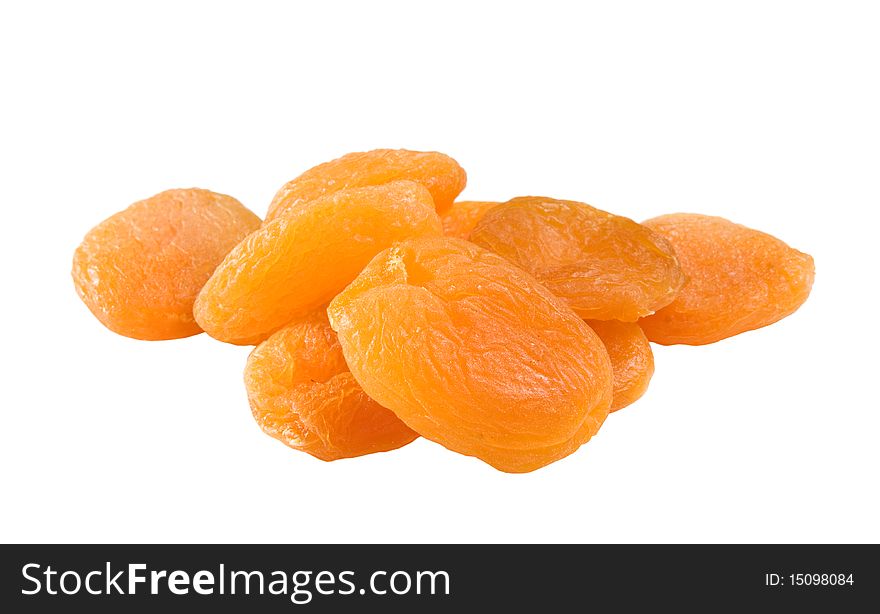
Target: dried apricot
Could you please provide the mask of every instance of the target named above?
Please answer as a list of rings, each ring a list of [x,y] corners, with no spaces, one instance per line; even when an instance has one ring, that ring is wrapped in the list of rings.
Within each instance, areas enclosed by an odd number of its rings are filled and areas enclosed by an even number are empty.
[[[611,214],[582,203],[541,197],[520,197],[489,209],[470,234],[469,240],[504,257],[532,274],[554,294],[564,299],[579,316],[590,319],[632,321],[652,313],[671,302],[685,281],[673,250],[665,240],[647,228],[627,218]]]
[[[90,230],[74,253],[72,275],[77,292],[90,311],[109,329],[124,336],[146,340],[160,340],[186,337],[202,332],[193,316],[193,303],[200,289],[230,249],[261,224],[259,218],[232,197],[201,189],[174,189],[133,204]]]
[[[321,164],[305,172],[282,187],[273,199],[266,217],[267,221],[275,218],[297,205],[343,189],[384,184],[396,180],[410,180],[422,184],[431,194],[437,211],[441,212],[450,206],[457,195],[464,189],[466,182],[466,173],[455,160],[441,153],[386,149],[378,149],[366,152],[351,153],[329,162]]]
[[[343,292],[330,303],[328,314],[352,373],[370,397],[390,409],[414,431],[455,451],[476,457],[505,472],[532,471],[570,454],[597,432],[610,408],[612,393],[611,363],[600,339],[567,305],[544,288],[534,278],[502,258],[464,240],[449,238],[409,239],[378,254]]]
[[[456,201],[445,211],[440,215],[445,235],[463,239],[467,239],[476,224],[488,210],[501,203],[492,201]]]
[[[368,397],[354,379],[347,367],[335,333],[330,329],[325,310],[319,310],[313,314],[276,332],[254,349],[248,358],[245,374],[247,392],[254,417],[264,432],[293,448],[304,451],[320,459],[328,461],[395,449],[412,442],[418,436],[391,412]]]
[[[793,248],[773,236],[717,217],[694,214],[671,214],[648,220],[645,224],[670,242],[675,249],[688,280],[675,300],[652,316],[641,320],[640,324],[650,340],[665,345],[676,344],[703,345],[774,323],[796,311],[809,295],[814,277],[814,265],[812,257]]]
[[[440,236],[442,229],[429,192],[420,184],[409,181],[399,181],[382,185],[342,190],[297,206],[286,214],[265,224],[230,252],[207,282],[196,300],[195,318],[208,334],[222,341],[240,344],[257,343],[295,319],[300,318],[325,305],[354,278],[376,253],[396,242],[412,236]]]
[[[633,403],[645,393],[654,371],[654,360],[649,341],[637,323],[613,321],[587,320],[588,324],[603,342],[610,358],[613,375],[613,397],[611,407],[612,413]]]

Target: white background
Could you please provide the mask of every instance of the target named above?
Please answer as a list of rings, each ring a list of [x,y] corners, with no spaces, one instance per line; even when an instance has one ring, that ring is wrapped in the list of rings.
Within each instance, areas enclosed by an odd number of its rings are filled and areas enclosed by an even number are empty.
[[[2,376],[0,391],[0,541],[565,542],[880,542],[878,487],[880,412],[877,393],[880,116],[878,11],[871,3],[825,2],[654,3],[454,2],[336,3],[4,3],[0,13],[0,174],[2,178]],[[775,234],[817,259],[814,294],[796,315],[772,327],[706,347],[656,348],[657,374],[644,400],[610,417],[595,440],[561,462],[527,475],[507,475],[423,440],[393,453],[327,464],[263,436],[251,418],[241,377],[247,351],[203,336],[171,342],[138,342],[109,333],[80,304],[68,274],[73,250],[89,228],[122,207],[167,188],[199,186],[234,195],[262,215],[277,187],[308,167],[347,152],[380,147],[440,150],[456,157],[470,174],[465,197],[492,200],[533,193],[580,200],[638,219],[680,210],[717,214]]]

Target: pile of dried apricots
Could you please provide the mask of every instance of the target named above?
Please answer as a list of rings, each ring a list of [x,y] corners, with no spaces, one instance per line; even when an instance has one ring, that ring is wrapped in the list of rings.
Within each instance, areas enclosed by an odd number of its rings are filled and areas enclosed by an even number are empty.
[[[455,201],[467,182],[464,169],[443,153],[400,150],[376,150],[350,154],[312,168],[280,188],[263,222],[234,198],[200,189],[170,190],[136,203],[91,229],[75,253],[72,272],[77,292],[94,315],[111,331],[140,340],[180,339],[203,331],[223,342],[254,346],[243,374],[253,415],[265,433],[325,461],[396,449],[421,436],[508,472],[529,472],[571,454],[597,432],[608,415],[642,397],[655,370],[650,343],[703,345],[774,323],[794,312],[807,299],[814,277],[813,258],[766,234],[717,217],[694,214],[667,214],[641,223],[574,201],[528,196],[501,202]]]

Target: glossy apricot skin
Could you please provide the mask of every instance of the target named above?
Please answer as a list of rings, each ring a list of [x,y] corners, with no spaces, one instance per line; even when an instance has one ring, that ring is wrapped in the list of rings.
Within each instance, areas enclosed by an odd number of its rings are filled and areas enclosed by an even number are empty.
[[[418,436],[390,411],[368,397],[354,379],[347,367],[335,333],[331,330],[324,310],[319,310],[306,318],[282,328],[256,347],[249,356],[245,370],[245,382],[253,416],[263,431],[292,448],[306,452],[322,460],[329,461],[396,449],[413,441]]]
[[[496,201],[456,201],[445,211],[440,215],[444,231],[443,235],[467,240],[474,227],[487,211],[500,203]]]
[[[611,363],[600,339],[572,310],[521,269],[465,240],[450,238],[408,240],[378,254],[328,308],[331,325],[338,334],[349,369],[370,397],[389,409],[418,434],[462,454],[474,456],[505,472],[529,472],[569,455],[598,431],[610,408],[612,393]]]
[[[442,229],[429,192],[422,185],[409,181],[400,181],[387,184],[339,191],[301,205],[284,215],[264,224],[230,252],[207,282],[196,300],[195,318],[208,334],[222,341],[244,345],[258,343],[283,326],[324,306],[356,276],[375,254],[396,242],[412,236],[440,236]]]
[[[723,218],[696,214],[670,214],[649,220],[644,223],[673,245],[688,280],[675,300],[652,316],[641,320],[640,324],[650,340],[663,345],[681,344],[704,345],[771,324],[793,313],[805,302],[811,290],[815,273],[813,258],[791,247],[771,235],[734,223]]]
[[[554,294],[564,299],[577,314],[586,319],[635,321],[669,304],[684,283],[684,278],[673,250],[664,239],[647,228],[627,218],[611,214],[579,202],[540,197],[519,197],[488,210],[470,234],[469,240],[504,257],[533,275]]]
[[[260,225],[260,219],[234,198],[206,190],[193,188],[168,190],[134,204],[107,219],[89,231],[74,253],[72,275],[77,293],[96,318],[109,329],[123,336],[144,340],[163,340],[187,337],[202,332],[193,315],[193,304],[199,291],[226,254],[243,238]]]
[[[430,192],[437,211],[441,212],[448,208],[459,193],[465,188],[467,174],[455,160],[439,152],[425,152],[400,149],[378,149],[365,152],[351,153],[312,168],[286,184],[279,190],[270,205],[266,220],[271,220],[301,204],[343,189],[378,185],[399,180],[410,180],[421,184]]]
[[[611,406],[611,412],[617,411],[633,403],[645,394],[654,372],[654,356],[648,340],[638,323],[611,321],[587,320],[588,324],[603,342],[611,362],[613,375],[613,398]]]

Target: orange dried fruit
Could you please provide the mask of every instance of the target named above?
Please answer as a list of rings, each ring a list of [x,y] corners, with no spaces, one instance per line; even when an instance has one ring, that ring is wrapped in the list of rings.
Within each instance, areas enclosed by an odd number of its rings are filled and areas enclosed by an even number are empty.
[[[688,280],[675,300],[652,316],[641,320],[640,324],[650,340],[665,345],[676,344],[703,345],[771,324],[793,313],[808,298],[813,282],[815,269],[812,257],[793,248],[773,236],[718,217],[694,214],[671,214],[648,220],[645,224],[667,240],[675,249]]]
[[[293,448],[306,452],[322,460],[329,461],[396,449],[413,441],[418,436],[391,412],[368,397],[357,383],[348,369],[335,333],[330,329],[325,310],[320,310],[302,320],[282,328],[256,347],[249,356],[245,372],[247,393],[254,417],[264,432]]]
[[[440,215],[445,235],[467,240],[474,227],[487,211],[500,203],[492,201],[456,201],[445,211]]]
[[[614,321],[587,320],[588,324],[603,342],[610,358],[613,375],[613,397],[611,407],[612,413],[631,404],[640,398],[646,391],[654,371],[654,357],[648,340],[638,323]]]
[[[649,229],[627,218],[611,214],[582,203],[541,197],[520,197],[489,209],[471,232],[469,240],[502,256],[533,275],[554,294],[564,299],[578,315],[587,319],[633,321],[650,314],[670,303],[685,281],[673,250],[664,239]]]
[[[227,253],[249,233],[261,225],[259,218],[232,197],[201,189],[173,189],[135,203],[91,229],[74,253],[72,275],[77,292],[90,311],[109,329],[121,335],[144,340],[160,340],[186,337],[202,332],[193,316],[193,304],[198,292]]]
[[[361,273],[329,306],[328,313],[351,372],[370,397],[389,409],[417,433],[452,450],[478,458],[505,472],[528,472],[571,454],[597,432],[610,408],[612,393],[612,367],[601,340],[567,305],[544,288],[534,278],[502,258],[463,240],[448,237],[407,240],[378,254]]]
[[[325,305],[354,278],[374,255],[397,241],[414,236],[440,236],[442,229],[429,192],[420,184],[409,181],[398,181],[382,185],[342,190],[297,206],[286,214],[264,224],[230,252],[207,282],[196,300],[195,315],[197,321],[208,334],[222,341],[239,344],[257,343],[285,325]]]
[[[343,189],[378,185],[397,180],[411,180],[425,186],[432,195],[437,212],[447,209],[466,185],[466,173],[454,159],[442,153],[413,151],[401,149],[378,149],[372,151],[351,153],[312,168],[286,184],[278,192],[270,205],[266,220],[271,220],[298,205]]]

